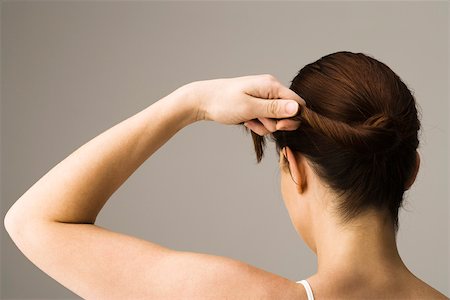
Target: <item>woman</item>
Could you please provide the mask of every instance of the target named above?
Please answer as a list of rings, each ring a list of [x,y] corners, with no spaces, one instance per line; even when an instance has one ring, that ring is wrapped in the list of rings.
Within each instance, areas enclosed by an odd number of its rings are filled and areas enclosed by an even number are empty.
[[[339,52],[327,56],[303,68],[294,79],[289,90],[271,75],[250,76],[194,82],[181,87],[142,111],[104,132],[75,151],[46,174],[14,204],[5,217],[5,227],[20,250],[43,271],[80,296],[89,299],[314,299],[448,299],[443,295],[414,276],[403,263],[397,251],[395,238],[398,211],[404,191],[413,183],[419,167],[417,132],[419,128],[414,98],[401,80],[384,64],[362,54]],[[266,135],[275,139],[280,159],[282,194],[294,227],[318,257],[318,272],[306,280],[296,282],[232,259],[203,254],[175,251],[152,243],[104,229],[94,224],[99,212],[107,200],[142,163],[184,126],[202,120],[210,120],[225,124],[243,124],[251,130],[258,161],[262,158]]]

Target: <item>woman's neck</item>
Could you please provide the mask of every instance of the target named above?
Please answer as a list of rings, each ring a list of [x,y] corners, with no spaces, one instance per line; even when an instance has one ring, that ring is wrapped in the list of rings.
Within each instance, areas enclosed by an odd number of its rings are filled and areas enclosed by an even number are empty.
[[[381,278],[384,276],[406,270],[406,268],[399,255],[396,244],[396,235],[394,227],[389,219],[376,212],[367,212],[358,217],[354,220],[346,224],[337,224],[334,219],[329,216],[322,218],[321,222],[316,222],[314,230],[315,251],[318,259],[318,270],[317,275],[337,275],[341,278],[346,277],[356,282],[370,278],[376,278],[377,273]]]

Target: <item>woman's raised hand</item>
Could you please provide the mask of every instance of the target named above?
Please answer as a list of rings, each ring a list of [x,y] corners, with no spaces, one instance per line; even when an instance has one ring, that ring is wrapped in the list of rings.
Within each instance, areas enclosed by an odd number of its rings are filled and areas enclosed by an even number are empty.
[[[264,135],[279,130],[294,130],[298,128],[300,122],[292,120],[285,119],[296,115],[301,105],[305,104],[304,100],[291,90],[283,85],[272,75],[266,74],[231,78],[197,81],[190,84],[194,90],[198,105],[197,120],[210,120],[225,124],[242,124],[242,123],[257,134]]]

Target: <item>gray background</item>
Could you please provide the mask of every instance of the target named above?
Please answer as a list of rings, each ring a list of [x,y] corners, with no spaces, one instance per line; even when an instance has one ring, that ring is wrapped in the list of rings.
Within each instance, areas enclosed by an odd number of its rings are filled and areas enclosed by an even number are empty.
[[[422,156],[422,166],[416,183],[408,195],[400,217],[399,250],[405,262],[415,274],[442,292],[449,294],[448,123],[448,3],[326,2],[196,2],[85,3],[65,2],[11,2],[1,4],[1,190],[2,220],[8,208],[35,182],[52,167],[81,145],[108,128],[143,109],[183,84],[196,80],[270,73],[287,85],[301,67],[329,53],[342,50],[367,53],[384,62],[400,75],[415,93],[423,115],[420,152]],[[315,273],[315,257],[299,238],[291,225],[280,194],[277,159],[272,142],[264,162],[257,166],[250,137],[239,127],[203,122],[184,128],[147,161],[111,198],[99,215],[98,224],[176,249],[210,253],[234,257],[296,281]],[[2,228],[1,267],[2,298],[70,298],[77,297],[39,270],[20,253]]]

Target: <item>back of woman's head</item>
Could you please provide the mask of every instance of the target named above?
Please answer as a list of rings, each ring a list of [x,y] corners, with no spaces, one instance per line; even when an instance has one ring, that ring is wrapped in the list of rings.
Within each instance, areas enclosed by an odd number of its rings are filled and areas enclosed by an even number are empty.
[[[290,88],[306,101],[306,106],[301,108],[295,119],[301,120],[300,127],[293,131],[276,131],[271,136],[275,143],[278,154],[283,147],[288,146],[293,152],[298,152],[306,158],[319,178],[339,196],[337,210],[345,223],[367,209],[372,208],[388,212],[395,227],[398,227],[398,211],[401,206],[404,192],[416,168],[416,150],[418,146],[418,131],[420,127],[414,98],[410,91],[398,76],[386,65],[361,53],[338,52],[323,57],[301,69],[292,81]],[[262,159],[265,142],[265,138],[252,132],[258,162]]]

